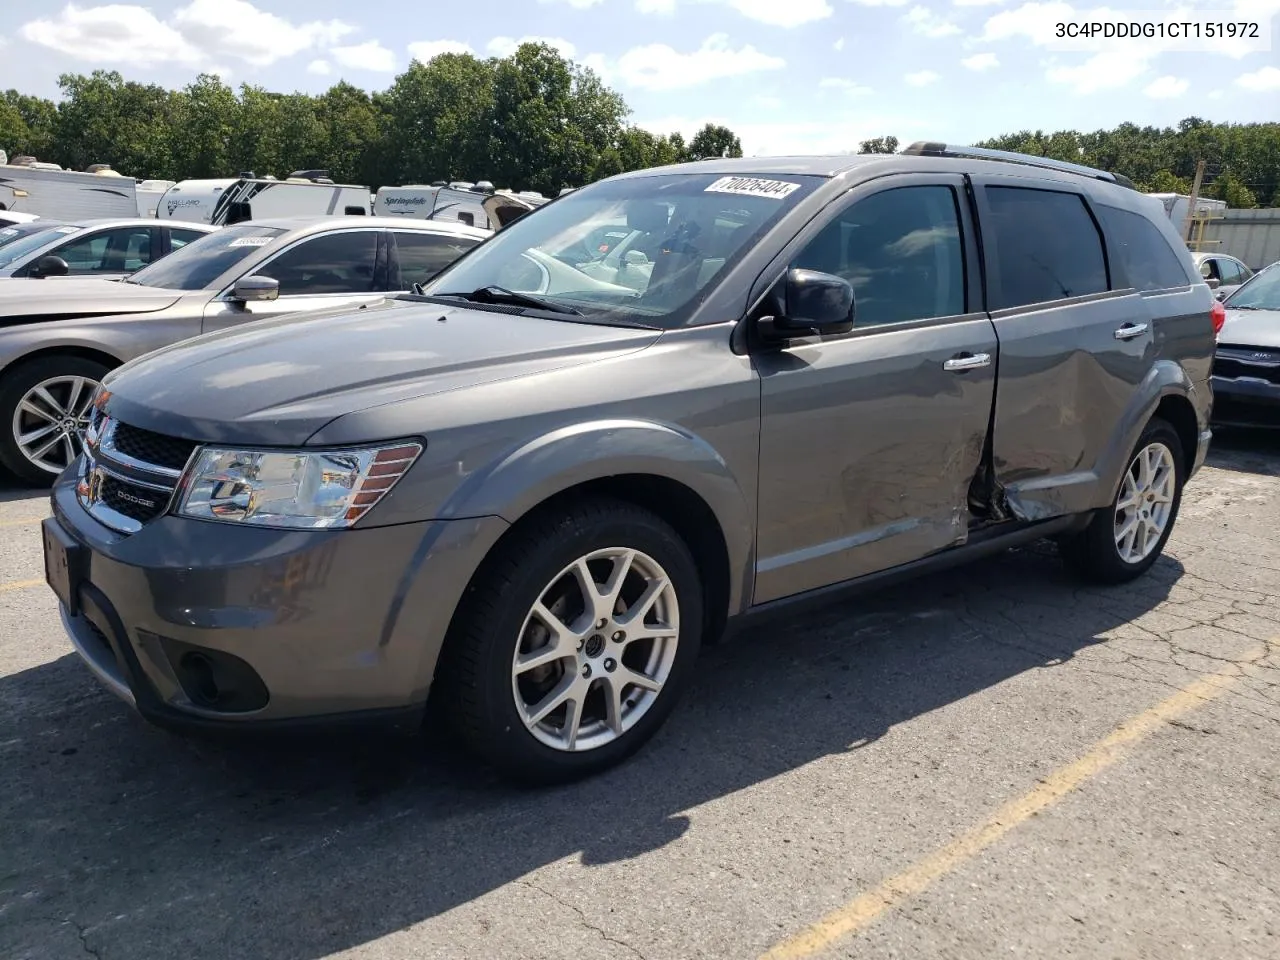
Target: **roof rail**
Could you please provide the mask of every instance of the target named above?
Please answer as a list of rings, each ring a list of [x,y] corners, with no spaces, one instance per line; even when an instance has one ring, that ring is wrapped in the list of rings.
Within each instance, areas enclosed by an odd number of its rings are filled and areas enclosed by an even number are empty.
[[[918,141],[903,149],[901,153],[907,155],[984,159],[1009,162],[1072,173],[1114,183],[1133,190],[1138,189],[1135,183],[1123,175],[1079,164],[1015,152],[968,146],[954,146],[939,142]]]

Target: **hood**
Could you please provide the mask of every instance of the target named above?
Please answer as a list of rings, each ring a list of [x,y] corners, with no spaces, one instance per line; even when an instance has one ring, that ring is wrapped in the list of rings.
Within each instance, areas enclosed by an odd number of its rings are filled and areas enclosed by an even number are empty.
[[[46,279],[12,278],[0,279],[0,326],[30,318],[36,321],[43,317],[58,316],[87,317],[149,312],[164,309],[182,297],[181,291],[145,287],[101,278],[53,277]]]
[[[613,327],[409,301],[389,300],[361,309],[270,318],[181,342],[125,364],[105,378],[108,414],[133,425],[161,433],[209,442],[299,446],[332,419],[375,406],[592,362],[641,349],[657,340],[661,331]]]
[[[1218,337],[1219,346],[1242,346],[1276,348],[1280,349],[1280,310],[1240,310],[1228,308],[1224,325]]]
[[[482,202],[482,206],[491,223],[499,224],[494,230],[499,230],[505,227],[522,215],[536,208],[539,204],[529,199],[509,194],[494,194],[489,196]]]

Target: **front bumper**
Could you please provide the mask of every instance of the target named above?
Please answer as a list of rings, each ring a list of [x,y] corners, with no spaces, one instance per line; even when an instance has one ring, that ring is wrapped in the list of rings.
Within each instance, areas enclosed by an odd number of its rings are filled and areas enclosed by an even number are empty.
[[[508,525],[499,518],[428,522],[342,531],[292,531],[238,528],[228,524],[162,516],[128,537],[101,525],[77,502],[74,481],[64,475],[54,486],[46,539],[46,556],[70,556],[69,573],[54,578],[70,587],[71,606],[61,605],[62,620],[73,645],[96,678],[155,724],[183,728],[264,728],[369,719],[418,722],[452,612],[478,564]]]
[[[1211,380],[1214,399],[1212,419],[1215,424],[1224,425],[1261,426],[1280,427],[1280,385],[1260,379],[1246,378],[1229,378],[1214,376]]]

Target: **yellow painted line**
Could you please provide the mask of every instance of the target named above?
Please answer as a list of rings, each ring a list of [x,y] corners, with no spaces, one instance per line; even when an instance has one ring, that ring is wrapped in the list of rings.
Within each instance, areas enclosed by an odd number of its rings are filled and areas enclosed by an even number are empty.
[[[1119,760],[1124,748],[1150,735],[1170,721],[1222,695],[1235,684],[1246,664],[1261,658],[1266,652],[1266,647],[1252,657],[1214,673],[1203,675],[1154,707],[1126,721],[1077,760],[1051,773],[1028,793],[1002,806],[988,820],[911,866],[839,908],[795,936],[773,947],[760,960],[796,960],[814,955],[843,939],[856,935],[907,898],[919,894],[936,881],[966,863],[1020,825],[1044,811],[1085,782]]]
[[[4,592],[11,591],[33,587],[45,584],[46,581],[42,578],[37,579],[23,580],[0,584],[0,592]]]
[[[14,527],[39,524],[47,515],[31,518],[8,520],[0,520],[0,528]]]

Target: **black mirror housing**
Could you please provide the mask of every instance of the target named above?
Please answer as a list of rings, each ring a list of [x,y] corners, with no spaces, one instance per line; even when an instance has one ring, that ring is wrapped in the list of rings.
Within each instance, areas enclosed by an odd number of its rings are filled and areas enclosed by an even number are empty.
[[[279,283],[275,279],[260,275],[251,275],[239,279],[235,284],[232,294],[232,300],[246,303],[251,302],[272,301],[277,299],[279,295]]]
[[[39,258],[29,276],[33,278],[42,278],[54,276],[65,276],[69,274],[69,264],[62,258],[52,255]]]
[[[762,318],[759,324],[761,334],[766,340],[782,341],[806,337],[842,334],[853,330],[855,310],[852,285],[842,277],[822,272],[792,267],[787,273],[782,285],[782,313],[778,316]]]

